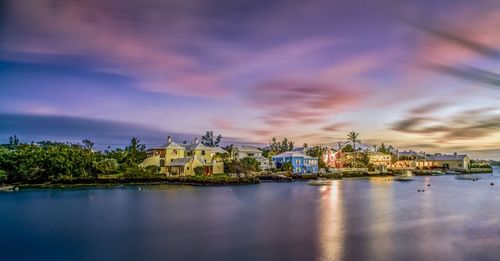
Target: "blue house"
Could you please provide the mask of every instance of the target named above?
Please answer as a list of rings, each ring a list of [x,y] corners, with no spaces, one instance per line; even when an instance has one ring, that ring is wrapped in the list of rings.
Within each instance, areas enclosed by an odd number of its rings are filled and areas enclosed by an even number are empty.
[[[288,151],[290,152],[286,152],[273,156],[272,159],[273,163],[277,168],[281,168],[282,165],[287,162],[291,162],[293,168],[292,172],[295,174],[318,173],[318,158],[308,156],[302,153],[293,151]]]

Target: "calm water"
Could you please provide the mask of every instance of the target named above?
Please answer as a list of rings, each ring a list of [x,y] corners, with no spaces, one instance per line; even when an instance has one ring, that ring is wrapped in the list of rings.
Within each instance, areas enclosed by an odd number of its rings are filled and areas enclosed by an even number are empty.
[[[0,260],[307,260],[500,260],[500,170],[495,168],[495,175],[481,175],[482,180],[476,182],[455,180],[453,176],[431,177],[418,177],[412,182],[387,181],[387,178],[351,179],[336,181],[332,187],[314,187],[302,182],[287,184],[271,183],[251,186],[227,187],[152,186],[139,191],[136,186],[105,189],[56,190],[34,190],[0,194]],[[416,189],[426,189],[419,193]]]

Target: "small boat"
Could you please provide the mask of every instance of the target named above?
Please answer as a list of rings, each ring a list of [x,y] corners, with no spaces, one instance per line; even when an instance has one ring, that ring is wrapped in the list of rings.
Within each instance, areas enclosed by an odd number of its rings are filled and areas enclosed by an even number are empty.
[[[462,173],[455,171],[449,170],[445,172],[447,173],[445,174],[450,175],[458,175]]]
[[[406,170],[400,175],[395,176],[393,179],[393,180],[398,181],[412,181],[414,177],[413,173],[409,170]]]
[[[433,176],[439,176],[447,174],[447,173],[444,172],[439,170],[432,170],[431,173]]]
[[[332,181],[330,180],[320,178],[318,179],[308,181],[308,185],[317,186],[328,186],[332,185]]]

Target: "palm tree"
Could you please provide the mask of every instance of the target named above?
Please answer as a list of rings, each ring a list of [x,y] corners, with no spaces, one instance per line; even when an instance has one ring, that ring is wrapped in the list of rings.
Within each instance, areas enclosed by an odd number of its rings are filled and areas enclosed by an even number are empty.
[[[360,134],[353,131],[352,131],[350,132],[349,132],[347,136],[348,136],[347,140],[351,142],[353,144],[354,154],[354,160],[353,162],[355,168],[356,166],[356,144],[360,144],[362,142],[358,139],[359,135]]]

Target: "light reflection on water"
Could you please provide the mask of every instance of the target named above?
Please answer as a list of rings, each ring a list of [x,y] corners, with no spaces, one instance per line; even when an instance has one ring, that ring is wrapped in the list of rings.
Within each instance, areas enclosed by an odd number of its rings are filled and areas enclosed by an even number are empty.
[[[343,257],[344,231],[344,223],[342,197],[340,196],[342,183],[341,181],[333,181],[332,186],[324,186],[319,188],[321,199],[318,209],[318,228],[319,234],[318,239],[320,246],[319,258],[325,260],[338,260]]]
[[[248,186],[221,187],[163,186],[143,187],[141,191],[134,187],[99,189],[34,190],[0,194],[0,251],[4,260],[235,260],[498,260],[500,252],[500,173],[495,168],[495,175],[481,175],[479,181],[456,180],[453,176],[417,177],[412,182],[398,182],[382,178],[348,179],[333,181],[332,186],[309,186],[306,182],[272,183]],[[425,188],[425,193],[416,191]]]

